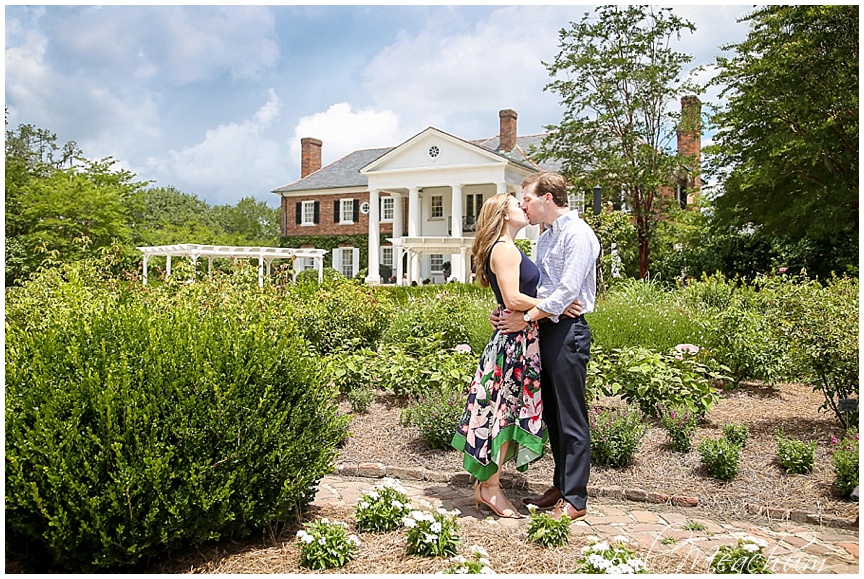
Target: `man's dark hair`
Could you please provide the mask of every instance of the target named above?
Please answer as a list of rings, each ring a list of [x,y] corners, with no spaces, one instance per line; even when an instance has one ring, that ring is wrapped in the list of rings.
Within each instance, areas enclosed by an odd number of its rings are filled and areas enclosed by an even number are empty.
[[[529,185],[536,183],[535,193],[537,197],[542,197],[547,193],[551,194],[555,204],[560,207],[569,207],[568,194],[568,188],[569,184],[562,174],[551,172],[540,172],[529,175],[523,180],[522,185],[523,189]]]

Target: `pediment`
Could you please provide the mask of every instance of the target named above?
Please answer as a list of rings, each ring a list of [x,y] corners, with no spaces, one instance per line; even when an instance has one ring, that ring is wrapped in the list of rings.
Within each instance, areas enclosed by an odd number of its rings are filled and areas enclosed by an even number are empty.
[[[448,169],[459,167],[499,165],[506,165],[508,160],[502,156],[483,148],[443,132],[433,127],[430,127],[393,149],[386,154],[362,168],[360,172],[364,174],[411,170],[433,170],[437,168]]]

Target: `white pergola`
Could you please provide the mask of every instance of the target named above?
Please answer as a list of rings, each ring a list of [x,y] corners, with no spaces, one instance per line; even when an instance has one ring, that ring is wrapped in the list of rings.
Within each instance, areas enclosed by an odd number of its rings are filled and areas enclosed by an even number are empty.
[[[286,259],[313,258],[320,283],[323,278],[323,258],[327,251],[322,249],[230,246],[187,244],[177,244],[160,246],[136,247],[143,253],[143,285],[147,286],[148,278],[148,259],[155,256],[166,256],[166,277],[171,275],[171,261],[173,256],[188,257],[192,264],[196,264],[199,258],[208,258],[208,275],[212,275],[212,264],[214,258],[254,258],[258,260],[258,284],[262,287],[266,266],[266,275],[270,275],[271,264],[274,259]],[[292,269],[296,270],[292,260]]]
[[[419,275],[418,256],[424,254],[452,254],[461,256],[458,261],[454,260],[454,264],[457,268],[452,272],[458,281],[465,283],[470,283],[470,257],[474,240],[474,237],[400,237],[386,239],[395,247],[409,255],[408,262],[408,278],[414,280]],[[399,257],[397,264],[397,280],[401,280],[402,274],[402,259]]]

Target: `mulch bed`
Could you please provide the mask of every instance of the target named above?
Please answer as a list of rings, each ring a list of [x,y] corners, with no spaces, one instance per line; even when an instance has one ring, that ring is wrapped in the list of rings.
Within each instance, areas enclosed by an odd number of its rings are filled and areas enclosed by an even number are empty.
[[[834,415],[818,410],[824,399],[823,395],[802,384],[783,384],[773,387],[757,383],[746,383],[736,389],[720,392],[720,398],[700,425],[689,454],[674,452],[667,444],[665,431],[654,419],[631,464],[621,469],[592,466],[589,486],[639,488],[648,492],[699,497],[699,506],[712,514],[733,517],[747,516],[746,505],[751,504],[790,510],[794,509],[848,519],[858,517],[858,503],[840,498],[834,492],[830,437],[844,434]],[[345,464],[375,462],[393,466],[462,473],[460,452],[454,450],[433,450],[419,437],[415,429],[399,425],[401,401],[393,396],[379,394],[366,414],[352,416],[350,436],[341,449],[338,462]],[[720,481],[709,476],[702,465],[696,446],[703,437],[723,437],[723,426],[731,422],[747,424],[751,435],[741,455],[739,472],[731,482]],[[789,436],[806,442],[817,441],[814,471],[808,475],[787,474],[776,462],[775,432],[781,428]],[[518,473],[511,464],[505,465],[503,475],[518,482],[525,480],[550,482],[554,466],[551,457],[547,453],[524,473]],[[617,400],[599,400],[594,404],[613,405]],[[342,403],[339,410],[350,414],[348,403]]]

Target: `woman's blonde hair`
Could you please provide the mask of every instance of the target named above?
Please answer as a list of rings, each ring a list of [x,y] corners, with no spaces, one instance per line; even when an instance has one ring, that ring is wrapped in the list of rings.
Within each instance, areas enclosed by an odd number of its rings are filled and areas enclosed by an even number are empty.
[[[476,272],[475,281],[482,287],[488,287],[490,283],[487,273],[487,268],[492,248],[503,232],[506,224],[504,218],[510,210],[510,201],[512,194],[496,194],[483,203],[477,222],[476,232],[472,250]]]

